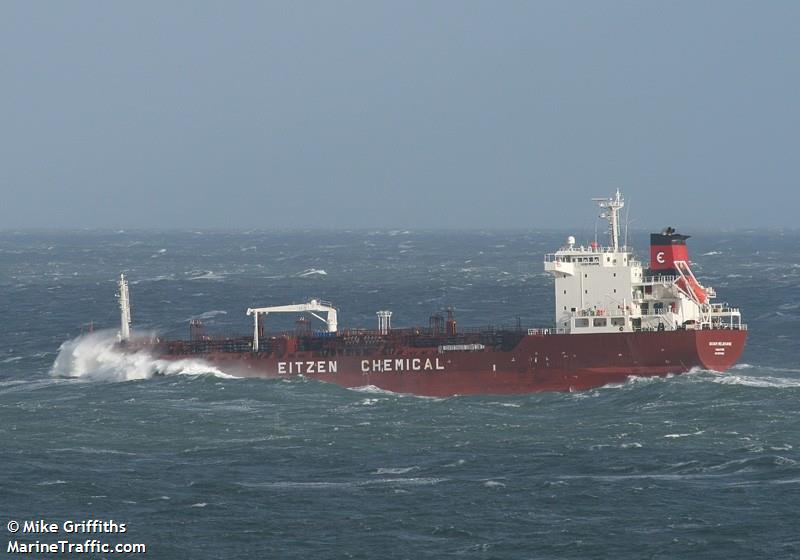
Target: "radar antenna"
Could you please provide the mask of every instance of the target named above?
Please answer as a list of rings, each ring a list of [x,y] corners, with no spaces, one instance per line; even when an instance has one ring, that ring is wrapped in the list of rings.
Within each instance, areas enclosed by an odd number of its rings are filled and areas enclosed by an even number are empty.
[[[602,211],[599,217],[609,220],[609,229],[611,246],[616,253],[619,249],[619,218],[618,214],[620,209],[624,206],[624,200],[618,188],[614,198],[593,198],[592,200],[598,203]]]

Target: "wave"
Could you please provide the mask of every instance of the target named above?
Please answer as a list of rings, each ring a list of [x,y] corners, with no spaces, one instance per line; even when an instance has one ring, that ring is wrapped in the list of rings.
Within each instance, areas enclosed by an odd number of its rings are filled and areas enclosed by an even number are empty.
[[[190,277],[189,280],[225,280],[225,273],[216,273],[212,271],[206,271],[205,273]]]
[[[418,486],[433,485],[448,481],[448,479],[432,477],[414,477],[412,478],[383,478],[366,480],[350,481],[287,481],[273,482],[251,483],[240,482],[238,485],[249,489],[300,490],[339,489],[354,489],[358,488],[382,485],[393,486]]]
[[[228,311],[222,310],[211,310],[191,317],[186,321],[190,321],[195,319],[202,320],[207,320],[219,315],[226,315]]]
[[[118,348],[116,334],[110,329],[80,336],[63,343],[50,371],[51,377],[64,378],[74,378],[99,381],[124,381],[148,379],[156,375],[211,375],[222,378],[235,378],[201,359],[164,360],[155,358],[146,351],[124,352]]]
[[[322,269],[307,269],[304,271],[296,274],[297,277],[307,277],[315,275],[318,275],[322,276],[327,275],[326,271]]]
[[[385,389],[380,388],[374,385],[363,385],[365,386],[352,387],[348,387],[347,390],[361,393],[399,397],[411,397],[422,400],[435,400],[433,401],[445,400],[441,397],[435,397],[422,395],[418,395],[411,393],[403,393],[395,392]],[[362,404],[368,404],[370,403],[365,403],[362,400]]]
[[[379,468],[373,473],[377,475],[390,474],[405,474],[409,472],[421,470],[419,466],[412,466],[410,467],[405,467],[389,468],[391,467]]]
[[[403,394],[393,392],[389,390],[382,389],[374,385],[364,385],[366,386],[361,386],[349,388],[350,390],[362,393],[373,394],[389,395],[394,396],[400,396]]]
[[[796,379],[773,377],[768,376],[760,377],[732,375],[718,377],[713,379],[714,382],[727,385],[736,385],[752,387],[767,388],[796,388],[800,387],[800,379]]]
[[[706,432],[704,430],[700,430],[695,432],[689,433],[679,433],[667,434],[662,437],[666,438],[678,438],[689,437],[695,435],[701,435]]]

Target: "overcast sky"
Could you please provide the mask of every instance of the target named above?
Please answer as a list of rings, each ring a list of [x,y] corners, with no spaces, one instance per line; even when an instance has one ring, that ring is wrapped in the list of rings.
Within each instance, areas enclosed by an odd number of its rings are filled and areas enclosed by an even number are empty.
[[[447,1],[207,2],[16,2],[4,0],[0,12],[0,228],[284,228],[288,227],[529,228],[583,225],[595,214],[589,198],[624,189],[636,228],[797,226],[800,108],[800,2],[578,2]]]

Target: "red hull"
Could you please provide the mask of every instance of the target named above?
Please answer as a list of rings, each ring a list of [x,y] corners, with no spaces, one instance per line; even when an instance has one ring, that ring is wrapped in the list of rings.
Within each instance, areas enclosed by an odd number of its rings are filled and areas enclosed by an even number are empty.
[[[722,372],[735,363],[744,349],[747,331],[727,329],[593,334],[551,334],[523,336],[510,350],[487,347],[474,349],[402,346],[367,348],[352,352],[338,352],[335,345],[320,351],[226,352],[191,352],[155,347],[151,348],[167,359],[202,358],[231,375],[247,377],[281,378],[299,375],[348,387],[372,385],[388,391],[438,397],[475,394],[518,394],[535,392],[584,390],[612,383],[624,382],[628,376],[661,376],[684,373],[695,367]]]

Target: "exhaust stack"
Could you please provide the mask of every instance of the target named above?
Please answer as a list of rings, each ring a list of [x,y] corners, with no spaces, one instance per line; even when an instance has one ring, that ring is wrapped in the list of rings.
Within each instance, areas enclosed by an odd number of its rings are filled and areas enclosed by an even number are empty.
[[[391,329],[391,321],[392,311],[383,310],[376,312],[378,319],[378,328],[379,334],[384,335],[388,334]]]
[[[661,234],[653,233],[650,237],[650,269],[660,274],[677,274],[677,268],[676,261],[689,264],[689,256],[686,241],[690,236],[679,234],[672,228],[668,227]]]

